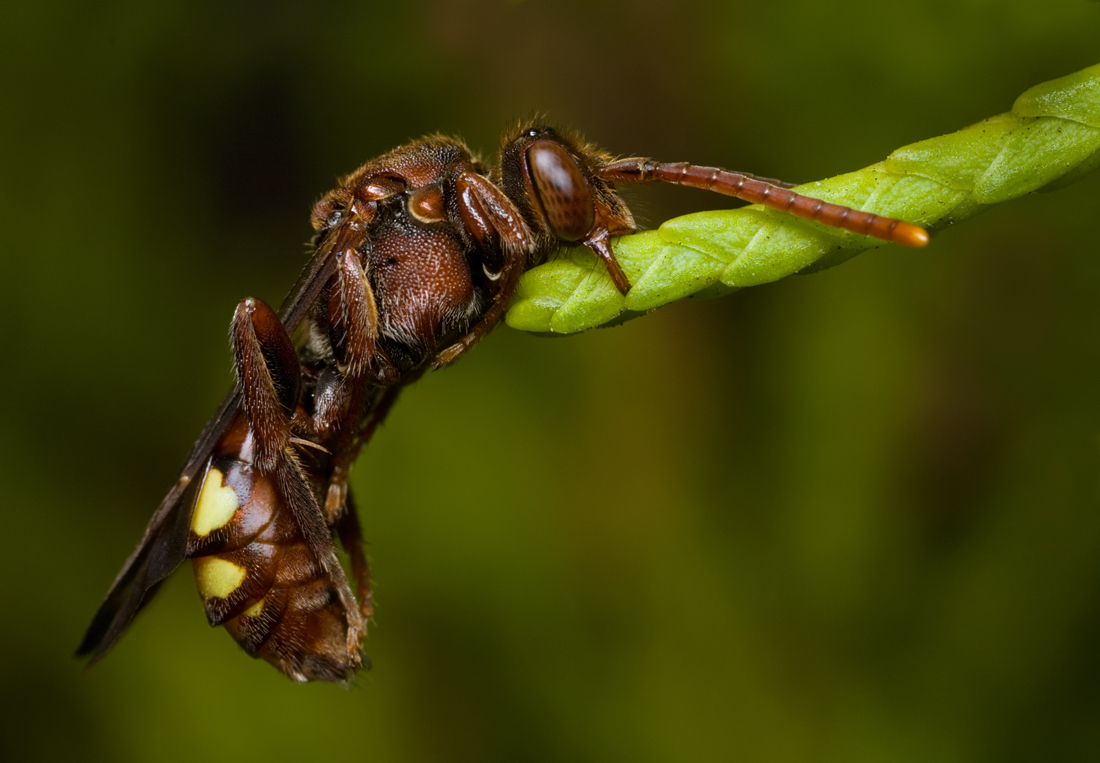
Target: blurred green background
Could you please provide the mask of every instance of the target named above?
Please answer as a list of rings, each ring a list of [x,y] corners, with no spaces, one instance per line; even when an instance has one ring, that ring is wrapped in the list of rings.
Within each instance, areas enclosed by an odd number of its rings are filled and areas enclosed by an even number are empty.
[[[377,587],[377,619],[367,647],[375,666],[351,687],[296,686],[207,626],[188,569],[175,575],[106,660],[88,673],[71,655],[99,601],[232,377],[226,330],[236,301],[250,294],[278,304],[303,262],[310,204],[358,163],[425,132],[458,133],[488,154],[508,121],[539,109],[617,152],[719,165],[801,182],[876,163],[895,148],[1004,112],[1026,87],[1100,62],[1100,4],[1080,0],[757,2],[430,2],[172,2],[24,4],[6,9],[0,36],[0,204],[6,326],[0,447],[4,552],[0,557],[0,756],[3,760],[688,761],[1011,761],[1100,759],[1100,251],[1097,236],[1100,177],[1006,205],[936,237],[923,252],[884,247],[826,273],[789,279],[714,301],[677,304],[622,327],[549,342],[503,328],[456,366],[411,388],[354,471]],[[728,201],[688,189],[638,190],[634,210],[649,224]]]

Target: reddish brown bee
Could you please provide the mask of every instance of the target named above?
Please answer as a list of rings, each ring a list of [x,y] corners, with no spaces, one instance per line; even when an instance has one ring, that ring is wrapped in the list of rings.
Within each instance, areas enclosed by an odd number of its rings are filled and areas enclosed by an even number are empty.
[[[916,226],[795,194],[786,184],[712,168],[639,159],[616,160],[595,147],[534,122],[505,134],[495,168],[487,169],[459,140],[435,135],[410,143],[364,165],[313,208],[316,251],[279,316],[262,301],[247,298],[237,307],[230,332],[238,382],[193,447],[179,479],[152,518],[141,541],[113,583],[77,652],[96,661],[107,652],[159,585],[184,558],[190,558],[209,622],[226,628],[250,655],[262,657],[293,679],[346,682],[361,665],[360,650],[373,606],[368,569],[347,476],[357,454],[387,413],[400,389],[427,370],[452,362],[500,322],[521,274],[564,243],[586,244],[603,260],[615,285],[625,294],[631,287],[613,255],[610,238],[635,231],[635,222],[613,184],[664,182],[712,190],[856,232],[917,247],[927,242],[927,234]],[[336,557],[336,538],[350,557],[355,592]],[[307,321],[306,337],[296,348],[290,337]]]

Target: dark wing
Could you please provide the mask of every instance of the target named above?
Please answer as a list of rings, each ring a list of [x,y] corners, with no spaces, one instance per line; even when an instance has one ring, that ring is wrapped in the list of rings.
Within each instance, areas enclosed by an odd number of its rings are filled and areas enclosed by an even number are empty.
[[[213,448],[222,438],[241,410],[241,393],[236,384],[204,429],[188,456],[177,482],[162,501],[148,524],[141,540],[115,579],[76,652],[78,656],[91,655],[90,665],[104,656],[143,606],[149,601],[159,585],[185,557],[187,540],[199,477],[203,474]],[[336,270],[335,245],[343,240],[342,236],[330,235],[321,243],[283,304],[280,318],[291,337],[315,303],[323,286]]]

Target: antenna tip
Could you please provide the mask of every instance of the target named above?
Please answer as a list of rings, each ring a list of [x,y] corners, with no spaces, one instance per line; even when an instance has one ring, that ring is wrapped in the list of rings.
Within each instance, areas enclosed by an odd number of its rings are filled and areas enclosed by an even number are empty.
[[[907,246],[919,248],[927,245],[930,239],[926,230],[921,227],[903,222],[898,225],[893,232],[893,238],[896,242]]]

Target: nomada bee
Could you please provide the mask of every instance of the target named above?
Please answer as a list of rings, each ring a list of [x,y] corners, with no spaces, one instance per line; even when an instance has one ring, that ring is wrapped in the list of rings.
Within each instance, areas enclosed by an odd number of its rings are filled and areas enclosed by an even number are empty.
[[[348,472],[402,389],[427,370],[452,363],[500,322],[522,273],[565,244],[583,244],[601,258],[615,286],[625,295],[631,285],[612,253],[612,238],[636,231],[635,221],[615,185],[662,182],[714,191],[829,225],[911,246],[924,246],[929,236],[918,226],[799,195],[788,184],[715,168],[638,158],[616,159],[593,145],[534,121],[504,134],[495,166],[487,167],[459,140],[437,135],[411,142],[363,165],[312,209],[315,252],[279,314],[259,299],[245,299],[237,306],[230,329],[237,383],[200,435],[175,483],[151,519],[140,542],[112,584],[77,653],[102,659],[164,579],[188,557],[210,624],[224,626],[249,655],[264,658],[293,680],[347,682],[364,662],[360,651],[373,610],[370,576]],[[350,558],[351,581],[336,557],[337,540]],[[296,347],[291,338],[305,322],[307,338]]]

